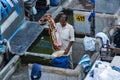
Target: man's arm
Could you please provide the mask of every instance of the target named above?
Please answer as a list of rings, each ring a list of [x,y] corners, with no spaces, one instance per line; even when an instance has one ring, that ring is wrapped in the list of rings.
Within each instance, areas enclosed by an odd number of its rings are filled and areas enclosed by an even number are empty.
[[[72,45],[75,40],[75,38],[73,26],[70,28],[70,34],[69,32],[70,36],[70,41],[67,48],[66,48],[64,53],[65,55],[68,54],[69,51]]]
[[[64,55],[68,54],[69,51],[73,43],[73,41],[70,41],[67,48],[65,50]]]

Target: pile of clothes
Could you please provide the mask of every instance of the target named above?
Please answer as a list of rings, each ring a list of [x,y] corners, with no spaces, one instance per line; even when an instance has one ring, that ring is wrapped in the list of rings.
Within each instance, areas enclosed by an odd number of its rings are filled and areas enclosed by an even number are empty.
[[[120,68],[115,66],[110,66],[110,63],[101,61],[96,61],[92,68],[89,72],[85,79],[86,80],[120,80]]]

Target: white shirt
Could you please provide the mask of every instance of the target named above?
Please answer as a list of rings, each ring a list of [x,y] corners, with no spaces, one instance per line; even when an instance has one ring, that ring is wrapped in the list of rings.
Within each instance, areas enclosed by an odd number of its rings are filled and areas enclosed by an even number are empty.
[[[59,23],[56,23],[56,25],[59,31],[62,42],[61,50],[65,50],[68,46],[70,41],[75,41],[74,35],[74,31],[73,26],[67,23],[65,27],[61,27],[63,26]],[[72,48],[71,46],[69,53],[67,54],[72,53]]]

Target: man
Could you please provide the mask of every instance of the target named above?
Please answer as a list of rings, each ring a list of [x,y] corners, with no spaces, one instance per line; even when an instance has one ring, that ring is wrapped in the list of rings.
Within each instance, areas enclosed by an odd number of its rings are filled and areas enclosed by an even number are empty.
[[[60,34],[61,40],[62,38],[62,43],[61,50],[65,50],[64,55],[69,55],[72,51],[72,47],[71,47],[73,43],[75,40],[74,35],[74,31],[73,26],[67,23],[67,19],[68,19],[67,15],[63,14],[60,16],[60,21],[59,19],[60,23],[59,21],[56,25],[58,28]]]
[[[62,40],[62,44],[60,48],[60,50],[64,50],[64,52],[65,50],[64,55],[70,56],[69,57],[70,62],[69,60],[70,65],[70,68],[73,68],[72,57],[72,45],[75,40],[74,35],[74,31],[73,26],[67,23],[68,17],[67,15],[63,14],[61,14],[60,19],[58,23],[56,23],[56,25],[59,31],[61,40]]]
[[[69,56],[70,69],[71,68],[73,68],[72,57],[72,45],[75,40],[74,35],[74,31],[73,26],[67,23],[68,16],[64,14],[61,14],[59,22],[55,24],[54,20],[53,20],[51,15],[48,13],[45,15],[45,19],[49,22],[49,27],[48,32],[50,35],[50,40],[51,40],[54,51],[64,51],[64,53],[63,54],[59,54],[59,52],[57,55],[58,57],[63,56]]]

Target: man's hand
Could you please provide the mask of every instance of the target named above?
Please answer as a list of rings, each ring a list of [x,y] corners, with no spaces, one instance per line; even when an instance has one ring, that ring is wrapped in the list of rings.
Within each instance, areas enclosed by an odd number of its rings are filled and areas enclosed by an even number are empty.
[[[69,48],[66,48],[64,54],[65,55],[67,55],[69,51]]]
[[[55,51],[56,51],[60,50],[58,46],[52,45]]]
[[[54,21],[51,17],[48,17],[48,21],[51,26],[54,26],[55,22]]]
[[[67,55],[73,43],[73,41],[70,41],[67,48],[65,50],[64,55]]]

